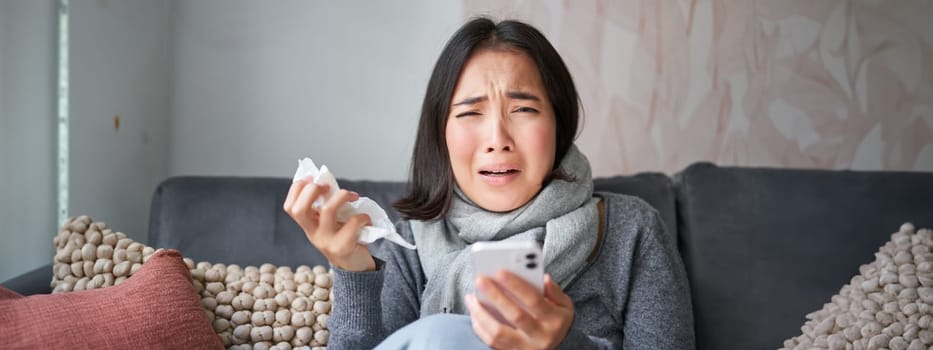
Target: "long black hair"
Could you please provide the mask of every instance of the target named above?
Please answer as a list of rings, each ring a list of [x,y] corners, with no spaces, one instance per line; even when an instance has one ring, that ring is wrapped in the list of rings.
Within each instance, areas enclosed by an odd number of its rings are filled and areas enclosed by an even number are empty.
[[[554,173],[563,157],[570,148],[577,133],[579,118],[579,98],[570,74],[560,56],[543,34],[530,25],[514,20],[507,20],[496,23],[488,18],[481,17],[470,20],[454,33],[442,51],[435,65],[428,83],[422,107],[411,163],[408,194],[395,203],[394,207],[407,219],[422,220],[432,220],[447,214],[454,191],[455,181],[449,159],[445,131],[453,93],[463,67],[476,49],[497,49],[516,50],[529,56],[536,64],[556,118],[556,144],[553,170],[545,181],[560,175]]]

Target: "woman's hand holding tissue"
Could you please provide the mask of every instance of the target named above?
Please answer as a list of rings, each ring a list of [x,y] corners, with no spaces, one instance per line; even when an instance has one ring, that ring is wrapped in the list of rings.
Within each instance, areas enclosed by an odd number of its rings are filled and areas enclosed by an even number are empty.
[[[358,199],[359,195],[354,192],[343,190],[338,191],[318,209],[312,208],[312,203],[329,190],[327,185],[313,183],[312,178],[298,179],[291,185],[284,204],[284,209],[302,228],[310,242],[335,266],[348,271],[370,271],[375,270],[375,262],[365,245],[358,243],[357,238],[362,227],[371,224],[369,216],[365,214],[354,215],[343,224],[337,222],[337,210],[346,203]]]

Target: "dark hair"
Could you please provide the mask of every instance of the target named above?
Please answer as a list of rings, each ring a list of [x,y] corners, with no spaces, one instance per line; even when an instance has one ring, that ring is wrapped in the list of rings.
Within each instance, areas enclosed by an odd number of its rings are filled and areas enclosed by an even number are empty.
[[[455,181],[448,155],[445,130],[453,93],[463,67],[476,49],[513,49],[528,55],[536,64],[556,117],[556,148],[552,172],[545,180],[545,184],[554,177],[562,178],[561,172],[555,172],[561,160],[571,146],[578,130],[579,110],[579,98],[570,74],[559,54],[542,34],[532,26],[518,21],[507,20],[497,23],[487,18],[475,18],[463,25],[449,40],[437,60],[428,83],[423,103],[411,162],[410,177],[407,195],[395,203],[394,207],[407,219],[431,220],[444,216],[448,212],[453,194]]]

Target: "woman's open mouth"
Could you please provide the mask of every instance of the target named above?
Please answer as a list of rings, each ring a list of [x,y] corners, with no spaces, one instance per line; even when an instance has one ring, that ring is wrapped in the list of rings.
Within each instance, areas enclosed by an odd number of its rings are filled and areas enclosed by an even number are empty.
[[[504,169],[486,170],[480,170],[479,172],[484,182],[492,186],[503,186],[518,178],[521,171],[513,168],[502,168]]]
[[[481,175],[488,176],[506,176],[519,173],[519,170],[515,169],[505,169],[507,170],[490,171],[482,170],[479,172]]]

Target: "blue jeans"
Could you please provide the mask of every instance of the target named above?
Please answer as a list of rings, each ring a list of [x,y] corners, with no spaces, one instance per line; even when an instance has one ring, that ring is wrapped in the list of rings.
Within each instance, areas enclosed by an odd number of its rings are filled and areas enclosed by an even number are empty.
[[[406,326],[392,334],[374,349],[381,350],[416,349],[490,349],[475,333],[472,328],[470,317],[465,315],[449,314],[436,314],[421,319]]]

